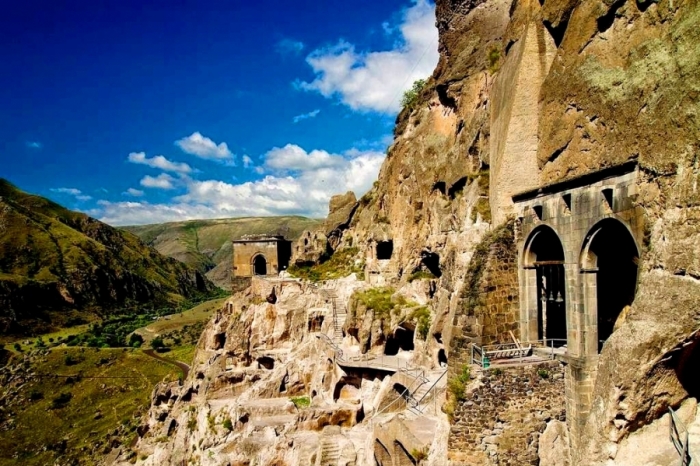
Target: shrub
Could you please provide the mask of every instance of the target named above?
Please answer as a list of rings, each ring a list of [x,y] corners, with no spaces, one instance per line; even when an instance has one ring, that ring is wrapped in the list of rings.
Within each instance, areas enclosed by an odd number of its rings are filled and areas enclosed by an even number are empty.
[[[227,418],[223,421],[222,425],[226,430],[231,431],[233,430],[233,425],[231,419]]]
[[[410,454],[415,460],[419,462],[423,460],[427,459],[428,455],[427,448],[417,449],[413,448],[415,449],[412,449]]]
[[[364,273],[365,264],[362,262],[356,263],[356,257],[360,251],[357,247],[349,247],[338,250],[327,260],[319,264],[308,266],[301,266],[293,265],[289,266],[287,270],[291,276],[304,279],[315,282],[332,279],[343,278],[355,272],[360,280]]]
[[[298,397],[291,397],[290,400],[297,408],[301,409],[306,408],[310,406],[311,402],[310,398],[307,396],[302,396]]]
[[[549,378],[549,371],[548,371],[545,369],[539,369],[537,373],[542,379],[546,379]]]
[[[501,54],[500,50],[498,46],[494,45],[489,50],[487,54],[488,67],[489,73],[493,74],[499,70],[500,66],[500,62]]]
[[[357,300],[367,308],[373,311],[376,317],[388,316],[390,311],[394,308],[394,303],[392,300],[392,296],[396,290],[390,287],[379,287],[377,288],[373,288],[363,291],[357,292]]]
[[[417,332],[421,339],[425,341],[427,338],[431,324],[431,316],[430,312],[428,308],[423,306],[413,311],[410,317],[413,320],[417,323]]]
[[[21,345],[18,343],[14,343],[13,347],[16,351],[21,352],[22,350]]]
[[[450,392],[454,397],[458,401],[462,401],[465,399],[465,395],[466,385],[470,379],[470,369],[468,365],[463,365],[461,372],[457,377],[451,377],[448,381],[448,388]]]
[[[423,270],[413,272],[409,277],[408,280],[409,283],[418,280],[426,280],[433,279],[437,278],[432,272]]]
[[[132,333],[129,338],[128,346],[139,348],[143,343],[145,341],[141,335],[136,333]]]
[[[418,102],[420,95],[424,88],[426,83],[425,79],[419,79],[414,82],[411,88],[404,92],[401,103],[402,107],[405,108],[412,109]]]
[[[188,421],[187,423],[187,427],[189,431],[193,431],[196,430],[197,426],[197,420],[195,417],[191,417]]]
[[[164,347],[164,343],[162,338],[160,337],[155,337],[150,343],[151,348],[156,349],[158,349]]]
[[[66,366],[70,366],[74,365],[78,363],[79,362],[70,355],[71,354],[66,354],[64,358],[64,363]]]
[[[38,399],[43,399],[43,394],[37,390],[31,390],[29,394],[29,399],[33,401],[40,400]]]
[[[57,397],[52,400],[52,409],[59,409],[65,407],[65,405],[69,403],[72,398],[72,394],[69,392],[65,392],[67,393],[62,393]]]

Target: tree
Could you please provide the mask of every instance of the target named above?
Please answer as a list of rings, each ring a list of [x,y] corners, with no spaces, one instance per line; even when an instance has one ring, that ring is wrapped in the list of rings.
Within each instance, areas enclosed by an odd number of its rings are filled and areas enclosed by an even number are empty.
[[[139,334],[135,333],[132,333],[129,338],[129,346],[136,348],[138,348],[142,345],[144,341],[143,337]]]
[[[404,92],[403,97],[401,103],[403,108],[412,108],[416,104],[421,93],[424,87],[425,87],[426,81],[421,79],[415,81],[410,89]]]
[[[164,347],[164,343],[162,338],[160,337],[155,337],[150,343],[151,347],[154,349],[156,349]]]

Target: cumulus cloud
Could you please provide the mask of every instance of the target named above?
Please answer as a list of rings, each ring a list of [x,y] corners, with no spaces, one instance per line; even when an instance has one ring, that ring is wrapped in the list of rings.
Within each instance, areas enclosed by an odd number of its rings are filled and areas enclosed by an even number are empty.
[[[153,177],[148,175],[143,178],[140,182],[141,186],[160,189],[169,190],[174,188],[173,182],[174,178],[164,172],[156,177]]]
[[[100,220],[116,225],[140,224],[202,218],[220,218],[246,216],[262,216],[295,214],[316,217],[327,216],[328,203],[332,195],[352,190],[359,196],[363,195],[375,181],[385,156],[383,152],[352,149],[341,154],[334,154],[321,150],[307,151],[297,145],[289,144],[281,148],[274,148],[265,154],[263,163],[259,168],[265,175],[261,179],[242,183],[232,183],[213,179],[205,180],[181,179],[185,192],[175,197],[168,203],[156,204],[145,202],[108,202],[101,204]]]
[[[149,159],[144,152],[131,152],[128,157],[128,161],[132,163],[145,165],[154,168],[163,169],[161,170],[185,174],[192,172],[192,168],[188,164],[170,161],[162,155],[158,155]]]
[[[251,157],[247,155],[243,155],[242,160],[244,167],[245,168],[249,168],[253,165],[253,161]]]
[[[306,45],[303,42],[287,38],[281,40],[277,43],[275,47],[277,52],[283,55],[292,54],[297,55],[302,52]]]
[[[400,97],[402,92],[410,88],[415,80],[425,78],[431,74],[438,61],[437,42],[438,34],[435,24],[435,7],[426,0],[414,0],[413,5],[402,13],[401,22],[394,27],[387,23],[382,25],[387,33],[397,33],[399,37],[393,50],[365,52],[357,51],[354,45],[341,40],[335,45],[314,51],[306,59],[316,75],[312,82],[297,82],[296,87],[309,91],[315,91],[328,98],[339,98],[341,102],[355,110],[370,111],[392,114],[400,111]]]
[[[217,160],[225,160],[232,159],[233,155],[224,141],[217,145],[214,141],[198,132],[195,132],[191,135],[175,142],[175,145],[181,148],[184,152],[204,159]]]
[[[130,188],[121,194],[136,197],[140,197],[144,195],[144,191],[133,188]]]
[[[314,118],[320,113],[320,109],[317,109],[310,112],[298,115],[294,117],[293,118],[293,123],[297,123],[304,120]]]
[[[298,145],[288,144],[282,148],[273,148],[266,154],[264,167],[277,171],[285,172],[290,171],[316,170],[318,169],[340,167],[346,162],[341,155],[334,155],[322,150],[314,150],[308,153]]]

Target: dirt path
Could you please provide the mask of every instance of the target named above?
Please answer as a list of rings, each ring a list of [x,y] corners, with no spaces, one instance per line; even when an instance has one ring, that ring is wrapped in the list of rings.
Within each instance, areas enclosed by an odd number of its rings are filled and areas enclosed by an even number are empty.
[[[168,359],[162,357],[156,353],[152,348],[148,350],[144,350],[143,353],[153,358],[166,363],[173,365],[175,365],[183,371],[183,380],[187,378],[190,370],[190,366],[180,361],[175,361]]]

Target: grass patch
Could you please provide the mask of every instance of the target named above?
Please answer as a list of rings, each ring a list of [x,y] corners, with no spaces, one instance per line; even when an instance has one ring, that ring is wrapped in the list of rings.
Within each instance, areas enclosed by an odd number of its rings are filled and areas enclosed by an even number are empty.
[[[427,307],[423,306],[411,312],[410,319],[414,321],[417,325],[416,329],[421,339],[425,341],[427,338],[431,324],[431,315],[430,311]]]
[[[24,369],[37,375],[27,379],[19,394],[5,398],[5,390],[13,390],[10,385],[0,387],[0,394],[8,402],[0,417],[0,425],[4,425],[12,419],[13,428],[0,434],[0,464],[7,466],[36,466],[50,464],[94,464],[104,456],[103,450],[112,443],[126,445],[134,435],[140,421],[140,415],[149,408],[151,391],[156,383],[166,377],[173,380],[178,376],[175,368],[149,357],[136,350],[110,349],[67,348],[43,351],[39,356],[35,353]],[[68,366],[64,363],[69,357],[74,363]],[[55,377],[56,373],[72,377]]]
[[[356,262],[356,257],[359,253],[359,249],[355,246],[337,250],[327,261],[320,264],[311,266],[303,266],[291,265],[287,270],[292,277],[300,278],[314,282],[342,278],[347,277],[354,272],[360,280],[364,275],[364,270],[365,266],[364,262]]]
[[[389,316],[390,312],[395,306],[392,296],[396,291],[390,287],[379,287],[361,291],[356,291],[355,295],[357,302],[363,305],[368,309],[373,311],[375,317],[385,317]]]
[[[425,448],[419,449],[412,449],[410,454],[415,460],[419,462],[424,460],[427,459],[428,455],[428,450],[426,446]]]
[[[429,280],[438,278],[432,273],[432,272],[424,270],[420,270],[412,273],[408,278],[408,282],[410,283],[417,280]]]
[[[307,408],[310,406],[311,402],[310,398],[307,396],[301,396],[297,397],[291,397],[290,400],[298,409],[302,409]]]

